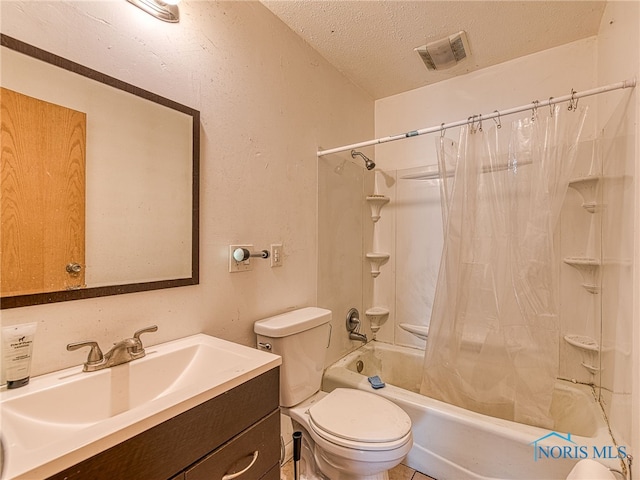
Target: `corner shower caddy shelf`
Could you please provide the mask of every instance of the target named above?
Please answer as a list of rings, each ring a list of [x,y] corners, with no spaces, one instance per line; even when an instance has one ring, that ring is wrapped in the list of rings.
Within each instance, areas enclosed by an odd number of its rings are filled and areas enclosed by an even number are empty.
[[[597,281],[599,270],[601,263],[599,259],[584,257],[567,257],[562,260],[567,264],[577,269],[581,274],[584,282],[582,285],[588,293],[597,294],[601,291]]]
[[[600,366],[595,366],[597,358],[600,352],[600,346],[596,340],[588,336],[580,335],[564,335],[564,340],[571,345],[581,350],[582,358],[581,365],[585,368],[592,374],[596,374],[602,370]]]
[[[381,307],[373,307],[366,310],[365,314],[369,320],[372,333],[375,335],[380,328],[382,324],[384,324],[388,318],[390,312],[387,308]]]
[[[383,253],[371,252],[366,254],[366,256],[369,261],[371,265],[371,274],[373,278],[379,277],[380,272],[380,266],[387,262],[390,257],[389,253]]]
[[[581,364],[592,376],[601,371],[599,358],[600,354],[600,346],[597,340],[587,335],[568,334],[563,337],[566,342],[580,350]],[[565,257],[563,261],[580,272],[583,280],[582,287],[590,294],[600,294],[600,268],[602,264],[602,260],[598,258],[580,256],[578,257]],[[571,180],[568,185],[582,196],[582,208],[592,214],[598,212],[602,204],[598,200],[598,188],[603,177],[599,175],[589,175]]]
[[[571,180],[568,185],[575,190],[581,195],[583,200],[582,207],[590,213],[595,213],[600,205],[597,201],[597,188],[601,178],[600,176],[586,176]]]
[[[381,209],[384,205],[390,201],[389,197],[382,195],[370,195],[366,197],[366,201],[369,203],[371,210],[371,217],[374,223],[380,219],[380,213]]]
[[[383,324],[388,320],[390,310],[384,307],[375,306],[366,310],[365,314],[369,322],[374,340],[377,333]],[[382,207],[390,202],[390,198],[384,195],[376,194],[366,195],[366,200],[371,210],[371,218],[374,224],[379,221]],[[389,260],[390,256],[388,253],[374,252],[370,252],[365,255],[371,266],[371,275],[374,279],[380,275],[380,267]]]

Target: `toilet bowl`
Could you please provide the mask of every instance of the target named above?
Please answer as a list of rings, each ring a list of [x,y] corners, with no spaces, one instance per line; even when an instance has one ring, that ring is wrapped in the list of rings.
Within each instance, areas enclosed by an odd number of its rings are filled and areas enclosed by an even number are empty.
[[[326,351],[329,343],[331,311],[310,307],[256,322],[254,326],[258,346],[282,357],[280,388],[281,412],[291,418],[295,430],[303,432],[303,478],[310,480],[385,480],[389,479],[387,471],[399,464],[412,447],[411,419],[402,409],[393,403],[375,394],[354,389],[337,389],[330,393],[320,391]]]
[[[350,389],[336,389],[330,393],[320,392],[296,406],[282,411],[291,418],[297,428],[310,437],[309,445],[317,465],[322,473],[331,480],[341,479],[388,479],[387,471],[399,464],[412,447],[411,421],[407,414],[393,403],[381,397],[362,391]]]

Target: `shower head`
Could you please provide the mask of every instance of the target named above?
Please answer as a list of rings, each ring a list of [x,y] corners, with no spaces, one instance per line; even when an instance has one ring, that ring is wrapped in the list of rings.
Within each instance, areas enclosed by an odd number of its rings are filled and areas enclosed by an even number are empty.
[[[367,170],[371,170],[375,167],[375,163],[370,159],[362,153],[355,150],[351,150],[351,155],[353,159],[357,156],[361,156],[363,159],[365,163]]]

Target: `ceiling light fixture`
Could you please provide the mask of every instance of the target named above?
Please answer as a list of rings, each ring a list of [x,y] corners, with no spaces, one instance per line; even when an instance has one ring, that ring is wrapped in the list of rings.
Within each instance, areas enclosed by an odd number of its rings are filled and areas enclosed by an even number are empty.
[[[175,23],[179,22],[179,9],[177,4],[181,0],[126,0],[135,5],[156,18],[168,22]]]

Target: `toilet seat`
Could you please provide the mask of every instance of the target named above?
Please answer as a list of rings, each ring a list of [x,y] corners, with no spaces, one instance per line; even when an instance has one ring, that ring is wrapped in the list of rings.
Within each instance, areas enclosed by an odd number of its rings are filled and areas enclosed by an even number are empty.
[[[398,406],[386,399],[371,393],[353,389],[338,388],[311,406],[308,410],[310,426],[317,435],[334,444],[347,448],[363,450],[393,450],[403,445],[411,439],[411,421],[408,415]]]

